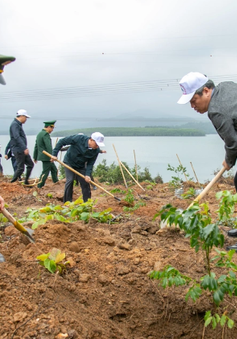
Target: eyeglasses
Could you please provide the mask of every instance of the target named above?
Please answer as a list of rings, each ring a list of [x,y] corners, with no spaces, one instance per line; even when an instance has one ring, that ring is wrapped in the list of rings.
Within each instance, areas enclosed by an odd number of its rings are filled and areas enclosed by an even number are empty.
[[[51,125],[50,127],[53,128],[55,127]]]

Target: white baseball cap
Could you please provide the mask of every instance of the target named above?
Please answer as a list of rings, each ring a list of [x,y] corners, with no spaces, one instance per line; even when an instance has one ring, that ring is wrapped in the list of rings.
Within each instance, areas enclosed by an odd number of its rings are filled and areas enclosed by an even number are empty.
[[[180,104],[185,104],[189,102],[192,98],[197,90],[205,84],[208,80],[208,79],[204,74],[197,72],[190,72],[181,79],[179,83],[183,94],[177,103]]]
[[[99,132],[95,132],[91,135],[91,139],[93,139],[99,147],[101,147],[105,146],[104,141],[104,135]]]
[[[24,116],[28,118],[32,117],[28,115],[26,110],[24,109],[19,109],[16,114],[17,118],[19,116]]]

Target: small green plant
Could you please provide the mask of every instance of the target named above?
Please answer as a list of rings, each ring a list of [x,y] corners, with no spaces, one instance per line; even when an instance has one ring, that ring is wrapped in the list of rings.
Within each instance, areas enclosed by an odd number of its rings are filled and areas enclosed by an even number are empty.
[[[53,197],[52,193],[47,193],[47,195],[46,196],[51,199],[53,198]]]
[[[229,329],[233,328],[234,324],[234,321],[228,317],[224,312],[221,316],[221,318],[216,312],[213,316],[211,313],[211,311],[207,311],[204,317],[205,323],[205,327],[207,327],[211,322],[212,324],[212,328],[215,329],[217,325],[218,324],[220,324],[223,328],[225,325],[227,321],[227,325]]]
[[[1,212],[0,215],[0,224],[3,224],[1,223],[5,224],[8,220]]]
[[[146,203],[142,201],[137,202],[133,207],[124,206],[123,209],[124,211],[129,212],[137,210],[138,208],[146,205]]]
[[[181,197],[183,197],[183,199],[187,199],[195,197],[196,194],[196,190],[192,187],[190,187],[187,191],[182,194],[181,193]]]
[[[168,164],[167,170],[170,171],[174,172],[177,175],[171,176],[172,179],[173,180],[169,181],[169,186],[175,188],[179,188],[181,185],[183,181],[180,176],[181,174],[185,174],[188,179],[191,180],[193,179],[189,177],[191,176],[187,173],[187,172],[186,168],[181,165],[180,165],[177,167],[176,168]]]
[[[112,193],[123,193],[124,195],[125,191],[118,188],[115,188],[109,191]]]
[[[132,206],[134,205],[134,201],[135,199],[133,194],[133,190],[132,189],[128,189],[127,193],[124,199],[124,201],[128,202],[129,205]]]
[[[61,275],[66,271],[67,267],[67,265],[71,262],[67,261],[64,261],[65,257],[65,253],[61,253],[61,252],[59,249],[53,248],[50,252],[46,254],[42,254],[38,256],[37,257],[36,259],[38,260],[40,265],[44,266],[49,272],[54,273],[58,272]]]
[[[148,185],[146,185],[146,189],[150,190],[154,188],[155,185],[156,187],[156,183],[152,181],[146,180],[145,179],[145,183]]]
[[[95,202],[90,199],[84,203],[82,199],[80,198],[73,202],[66,202],[63,206],[59,205],[48,204],[44,207],[37,210],[31,209],[27,209],[28,215],[20,220],[20,222],[33,221],[32,229],[36,229],[40,225],[45,224],[49,220],[58,220],[62,222],[68,223],[73,222],[79,220],[83,220],[86,224],[91,220],[89,219],[94,219],[102,223],[109,222],[113,217],[111,214],[111,207],[101,212],[95,212],[93,207],[94,207]]]
[[[233,195],[230,191],[225,190],[217,193],[216,196],[217,199],[220,200],[219,207],[217,211],[220,222],[228,226],[233,225],[231,226],[236,227],[236,222],[237,224],[236,218],[233,218],[234,208],[237,201],[237,193]]]
[[[170,205],[164,207],[153,217],[161,216],[161,219],[166,221],[168,225],[175,225],[185,232],[186,236],[190,238],[190,245],[197,253],[200,249],[204,252],[205,260],[205,264],[204,268],[207,274],[197,280],[183,275],[173,267],[168,265],[161,271],[153,271],[149,273],[150,278],[160,280],[160,283],[164,288],[173,286],[186,285],[190,286],[185,298],[186,302],[190,297],[194,302],[207,290],[217,312],[213,316],[210,310],[206,311],[205,318],[205,326],[211,324],[214,329],[218,324],[223,327],[227,323],[228,328],[232,328],[234,324],[233,320],[228,317],[226,310],[222,315],[220,305],[224,300],[225,296],[237,296],[237,283],[236,276],[237,266],[232,260],[235,250],[227,252],[217,250],[217,255],[212,258],[211,253],[213,247],[218,247],[222,248],[224,243],[224,237],[219,230],[218,225],[218,221],[213,224],[207,203],[200,206],[196,203],[190,208],[182,212]],[[213,263],[214,267],[223,267],[225,270],[225,274],[217,276],[213,269]]]

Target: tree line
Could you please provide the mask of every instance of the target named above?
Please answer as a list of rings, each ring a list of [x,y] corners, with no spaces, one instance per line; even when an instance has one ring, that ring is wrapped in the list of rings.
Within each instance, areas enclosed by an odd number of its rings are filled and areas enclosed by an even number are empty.
[[[66,130],[62,131],[57,131],[51,135],[57,137],[62,137],[80,133],[90,136],[94,131],[99,131],[106,136],[123,136],[121,137],[128,136],[206,136],[205,132],[198,129],[189,128],[167,127],[155,127],[149,126],[145,127],[101,127],[81,129]]]

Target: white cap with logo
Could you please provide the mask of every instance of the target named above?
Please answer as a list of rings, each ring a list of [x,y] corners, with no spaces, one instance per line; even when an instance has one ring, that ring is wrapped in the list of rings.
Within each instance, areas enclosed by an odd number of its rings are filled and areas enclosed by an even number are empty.
[[[24,116],[28,118],[32,117],[28,115],[26,110],[24,109],[19,109],[16,114],[17,118],[19,116]]]
[[[93,134],[92,132],[91,139],[93,139],[99,147],[101,147],[105,146],[104,141],[104,135],[99,132],[94,132]]]
[[[189,102],[192,98],[197,90],[205,84],[208,80],[208,79],[204,74],[197,72],[190,72],[181,79],[179,83],[183,94],[177,103],[180,104],[185,104]]]

